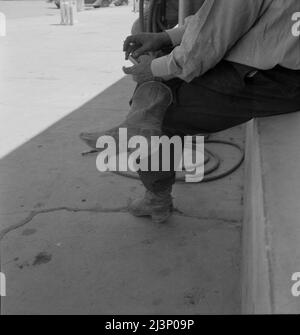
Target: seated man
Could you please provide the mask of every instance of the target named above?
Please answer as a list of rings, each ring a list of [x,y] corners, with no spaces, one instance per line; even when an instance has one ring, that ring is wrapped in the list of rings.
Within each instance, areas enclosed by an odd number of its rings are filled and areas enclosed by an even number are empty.
[[[218,132],[243,123],[255,117],[263,117],[300,111],[300,47],[299,0],[206,0],[196,14],[188,18],[184,26],[172,29],[162,33],[140,34],[128,37],[124,43],[124,49],[127,57],[130,53],[136,58],[140,58],[139,64],[123,70],[131,75],[138,84],[156,80],[162,81],[173,91],[173,100],[171,104],[158,104],[155,108],[156,113],[161,105],[162,125],[162,133],[168,136]],[[135,215],[151,216],[157,222],[163,222],[170,216],[172,209],[171,191],[175,180],[175,171],[140,171],[139,175],[146,189],[145,198],[132,203],[130,210]],[[148,56],[139,57],[171,45],[175,47],[169,55],[153,59]],[[139,111],[139,104],[134,104],[135,111]]]

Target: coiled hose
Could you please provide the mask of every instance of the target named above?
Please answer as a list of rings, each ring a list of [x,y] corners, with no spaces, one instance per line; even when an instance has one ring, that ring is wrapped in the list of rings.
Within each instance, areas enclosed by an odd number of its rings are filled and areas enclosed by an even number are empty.
[[[235,163],[225,171],[215,174],[214,173],[220,168],[222,159],[217,154],[206,148],[205,149],[205,154],[204,165],[205,163],[204,172],[204,178],[199,182],[201,183],[210,182],[218,180],[228,176],[237,170],[242,164],[244,160],[244,150],[242,146],[236,143],[228,141],[220,140],[206,140],[204,144],[214,144],[227,145],[239,151],[239,157]],[[129,171],[114,171],[115,174],[134,179],[139,179],[139,175],[135,172]],[[176,182],[185,182],[185,175],[176,173]],[[194,149],[196,149],[195,146],[194,144]]]

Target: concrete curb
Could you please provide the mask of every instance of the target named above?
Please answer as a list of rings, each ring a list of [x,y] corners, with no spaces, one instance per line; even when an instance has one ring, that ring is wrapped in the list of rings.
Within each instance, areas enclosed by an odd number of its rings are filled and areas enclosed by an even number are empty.
[[[261,206],[264,202],[261,165],[261,157],[257,121],[253,120],[248,123],[246,133],[246,149],[245,172],[244,205],[244,214],[242,240],[243,249],[242,254],[242,314],[270,314],[272,310],[271,303],[270,282],[266,240],[266,220],[264,206]]]
[[[300,113],[290,113],[285,115],[280,115],[269,118],[262,118],[249,122],[247,127],[246,144],[246,162],[244,200],[243,251],[242,268],[242,314],[300,314],[300,202],[300,181],[299,174],[300,158],[299,149]]]

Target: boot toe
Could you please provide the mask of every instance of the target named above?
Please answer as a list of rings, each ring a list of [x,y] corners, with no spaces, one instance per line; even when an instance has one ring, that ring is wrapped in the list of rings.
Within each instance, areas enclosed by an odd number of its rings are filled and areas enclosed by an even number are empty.
[[[147,216],[151,216],[152,212],[150,207],[147,204],[140,200],[134,200],[129,206],[129,211],[133,216],[140,217]]]
[[[170,210],[166,210],[160,213],[152,213],[151,217],[153,222],[159,224],[165,223],[170,217],[172,213],[172,211]]]
[[[101,135],[100,133],[86,132],[82,132],[81,134],[80,132],[79,138],[89,146],[94,149],[96,148],[97,141],[98,139]]]

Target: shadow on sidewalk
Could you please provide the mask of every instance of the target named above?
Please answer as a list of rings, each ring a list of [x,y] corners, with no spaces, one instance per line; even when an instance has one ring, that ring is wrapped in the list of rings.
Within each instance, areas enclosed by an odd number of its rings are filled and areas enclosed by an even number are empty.
[[[82,130],[91,128],[106,129],[116,125],[123,120],[129,109],[128,102],[135,85],[129,78],[125,77],[82,106],[0,160],[0,210],[1,229],[6,231],[1,242],[1,268],[7,277],[9,299],[2,300],[3,314],[216,314],[236,314],[240,311],[239,290],[240,230],[240,198],[242,179],[240,171],[226,180],[208,185],[177,185],[175,197],[182,214],[176,213],[167,225],[156,225],[147,219],[131,217],[126,211],[129,199],[141,195],[143,191],[139,181],[125,178],[109,173],[99,173],[96,168],[96,156],[82,157],[81,153],[89,149],[80,141],[78,135]],[[234,131],[241,136],[241,128]]]
[[[109,174],[100,175],[95,166],[96,156],[82,157],[81,153],[90,150],[78,137],[80,131],[95,129],[104,130],[116,125],[121,122],[128,112],[129,107],[128,102],[132,94],[135,85],[129,78],[125,77],[71,113],[0,160],[0,183],[1,187],[0,200],[0,213],[11,213],[27,210],[32,210],[38,206],[39,208],[50,207],[55,199],[63,197],[70,204],[78,191],[83,191],[79,188],[82,183],[86,186],[95,184],[95,179],[104,178]]]

